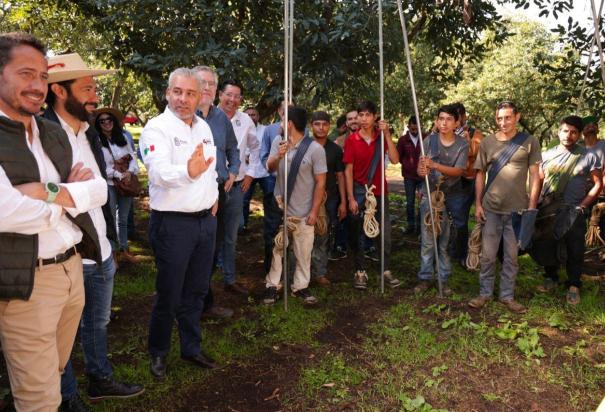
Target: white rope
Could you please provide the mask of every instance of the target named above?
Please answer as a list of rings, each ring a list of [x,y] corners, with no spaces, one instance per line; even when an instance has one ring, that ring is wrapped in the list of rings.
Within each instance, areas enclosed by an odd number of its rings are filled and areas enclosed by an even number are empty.
[[[385,151],[384,144],[384,132],[381,128],[380,139],[380,151],[381,185],[381,217],[380,227],[383,228],[380,240],[380,260],[381,268],[380,272],[381,280],[381,293],[384,293],[384,271],[385,273],[384,254],[385,239],[384,228],[385,204],[385,175],[384,155]],[[382,0],[378,0],[379,34],[379,64],[380,86],[380,112],[381,120],[384,120],[384,62],[383,39],[383,25]],[[375,230],[381,231],[373,227],[371,220],[367,229],[372,234],[378,235]],[[368,202],[368,195],[366,192],[366,205]],[[373,192],[370,197],[374,197]],[[367,183],[371,185],[372,181]],[[373,219],[374,223],[377,220]],[[367,214],[367,206],[366,211]]]
[[[405,21],[401,0],[397,0],[398,8],[402,30],[407,63],[409,77],[416,119],[417,119],[419,135],[419,141],[423,142],[422,130],[414,79],[411,59],[411,55],[409,46]],[[429,203],[429,209],[432,227],[434,250],[437,272],[437,279],[439,291],[439,296],[443,298],[443,290],[439,267],[439,261],[437,237],[436,235],[434,214],[430,200]],[[427,189],[426,193],[430,193],[430,187],[428,173],[425,177],[425,182]],[[425,156],[424,146],[421,142],[420,147],[422,156]]]
[[[365,185],[366,190],[365,199],[365,206],[363,224],[364,233],[370,238],[374,238],[378,236],[380,232],[380,227],[375,217],[376,211],[377,201],[372,190],[376,187],[373,185],[369,186]]]

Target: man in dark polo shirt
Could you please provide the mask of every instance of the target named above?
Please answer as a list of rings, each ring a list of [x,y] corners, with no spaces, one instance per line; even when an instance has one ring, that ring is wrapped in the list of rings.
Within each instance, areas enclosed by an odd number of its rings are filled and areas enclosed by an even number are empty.
[[[329,221],[328,233],[321,235],[316,233],[312,255],[312,264],[311,271],[317,283],[322,286],[329,286],[331,281],[326,277],[327,271],[328,253],[335,239],[338,222],[346,217],[347,211],[344,172],[344,166],[342,162],[343,151],[337,144],[327,138],[330,127],[330,115],[324,111],[317,111],[312,114],[311,127],[315,141],[324,147],[327,166],[326,190],[327,197],[325,206]]]

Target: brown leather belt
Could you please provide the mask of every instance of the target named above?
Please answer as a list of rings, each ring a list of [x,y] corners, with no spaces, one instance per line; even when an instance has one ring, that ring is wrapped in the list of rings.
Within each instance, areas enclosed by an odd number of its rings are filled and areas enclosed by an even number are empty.
[[[77,253],[78,253],[76,247],[74,246],[69,249],[65,252],[61,254],[59,254],[52,258],[45,259],[41,259],[39,260],[40,264],[40,266],[63,263],[69,259]]]

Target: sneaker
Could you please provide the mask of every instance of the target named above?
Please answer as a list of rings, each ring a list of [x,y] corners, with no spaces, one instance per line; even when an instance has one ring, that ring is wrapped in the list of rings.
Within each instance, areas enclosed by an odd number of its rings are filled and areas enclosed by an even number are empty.
[[[346,258],[347,256],[347,251],[340,247],[336,247],[329,255],[329,260],[331,261],[335,261]]]
[[[77,392],[73,397],[67,400],[63,400],[59,408],[59,412],[89,412],[90,410],[86,404],[81,398]]]
[[[472,308],[479,309],[480,309],[486,305],[492,299],[491,297],[483,296],[479,296],[477,297],[472,299],[468,302],[468,306]]]
[[[264,295],[262,301],[263,304],[268,305],[274,304],[278,298],[278,294],[277,289],[276,287],[267,287]]]
[[[355,273],[354,277],[353,288],[363,290],[367,289],[367,284],[368,278],[367,274],[365,270],[359,270]]]
[[[580,292],[578,287],[572,286],[571,286],[568,291],[566,296],[566,300],[569,305],[575,306],[580,303]]]
[[[317,303],[318,302],[317,298],[312,295],[308,288],[304,288],[296,291],[292,291],[292,295],[293,297],[297,297],[302,299],[304,304],[307,305],[313,305]]]
[[[375,262],[379,262],[380,261],[380,257],[376,248],[377,247],[372,246],[371,247],[365,250],[364,255],[365,258],[371,260]]]
[[[384,273],[384,280],[386,285],[392,288],[395,288],[400,286],[401,284],[400,280],[393,276],[390,270],[386,270]]]
[[[414,288],[414,293],[417,294],[421,294],[427,291],[431,286],[431,282],[423,280],[422,279]]]
[[[331,286],[331,281],[326,277],[328,276],[319,276],[314,279],[314,282],[318,285],[322,287],[327,287]]]
[[[144,392],[144,388],[140,385],[117,381],[111,377],[107,378],[97,378],[89,375],[88,394],[89,399],[92,401],[100,400],[110,398],[129,398],[137,396]]]
[[[547,293],[551,291],[557,287],[557,282],[550,278],[545,278],[543,284],[536,287],[536,290],[541,293]]]
[[[527,312],[527,309],[523,305],[511,298],[511,299],[502,300],[502,298],[500,301],[503,305],[507,307],[510,311],[515,313],[522,314]]]

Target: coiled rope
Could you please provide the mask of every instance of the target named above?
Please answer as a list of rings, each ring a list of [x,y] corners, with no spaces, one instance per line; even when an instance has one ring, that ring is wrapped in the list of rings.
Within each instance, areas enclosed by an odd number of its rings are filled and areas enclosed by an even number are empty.
[[[380,227],[378,222],[375,217],[377,206],[377,201],[372,189],[375,189],[375,185],[368,186],[366,183],[365,188],[366,188],[365,201],[365,206],[363,226],[364,232],[369,238],[374,238],[378,236],[380,232]]]
[[[445,209],[445,195],[440,189],[441,184],[446,180],[441,176],[436,186],[435,190],[431,192],[430,197],[431,206],[433,210],[435,232],[436,236],[440,235],[442,231],[441,227],[443,219],[443,213]],[[429,232],[432,233],[433,227],[431,220],[431,215],[429,210],[424,216],[423,221]]]
[[[468,251],[466,261],[466,265],[469,270],[479,270],[480,266],[480,261],[482,245],[482,230],[483,224],[478,223],[471,232],[468,243]]]
[[[284,249],[284,235],[283,237],[284,230],[283,223],[280,227],[278,232],[274,240],[274,251],[278,253],[281,257]],[[301,222],[301,218],[290,216],[287,219],[287,224],[288,238],[292,235],[293,237],[297,232],[299,223]],[[289,243],[289,239],[286,240],[285,247],[288,247]]]
[[[605,242],[601,236],[600,231],[599,223],[602,215],[605,211],[605,203],[599,203],[593,207],[588,227],[585,238],[586,246],[590,248],[605,245]]]

